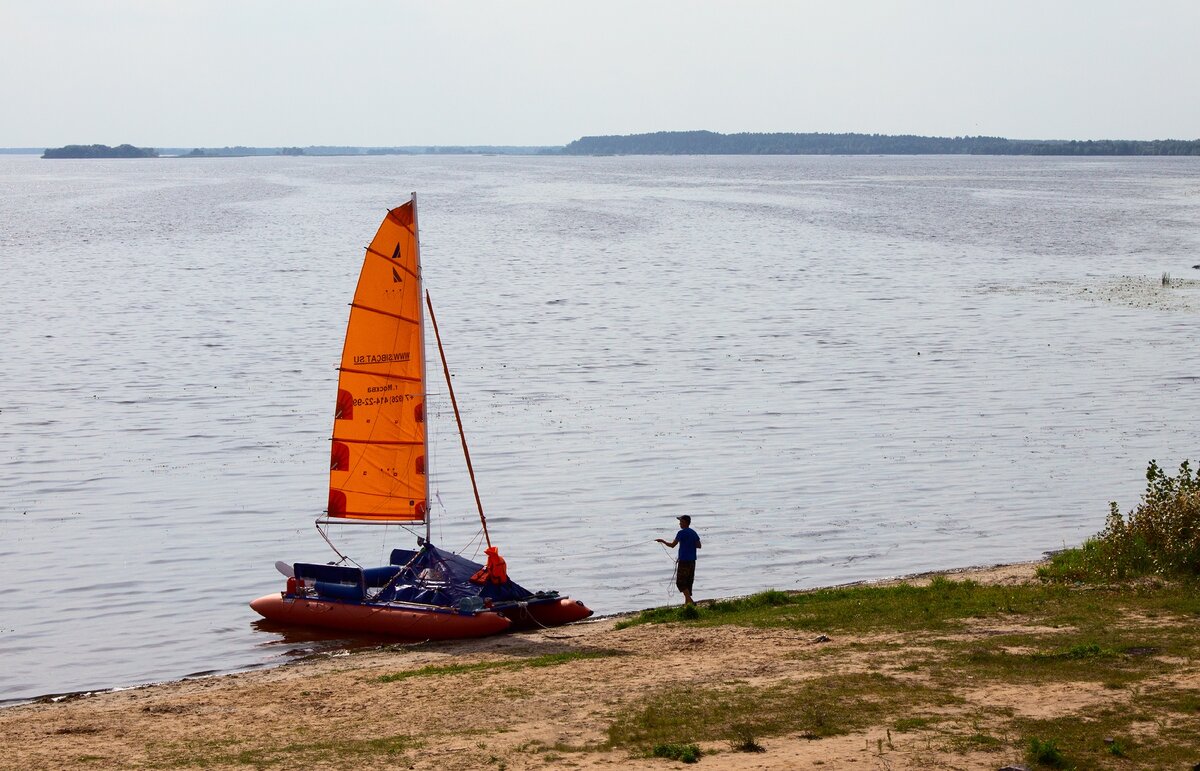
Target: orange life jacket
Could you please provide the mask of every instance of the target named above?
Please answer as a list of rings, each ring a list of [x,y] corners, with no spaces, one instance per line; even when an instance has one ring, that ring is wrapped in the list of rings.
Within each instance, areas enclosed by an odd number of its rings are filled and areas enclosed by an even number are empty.
[[[485,567],[475,573],[470,580],[475,583],[481,584],[489,581],[494,584],[502,584],[508,581],[506,562],[498,553],[498,547],[492,546],[485,549],[487,556],[487,563]]]

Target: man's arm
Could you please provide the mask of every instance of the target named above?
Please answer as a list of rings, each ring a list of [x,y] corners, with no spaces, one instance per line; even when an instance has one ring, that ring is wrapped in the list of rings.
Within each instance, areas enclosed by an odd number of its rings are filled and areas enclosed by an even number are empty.
[[[677,539],[669,542],[663,539],[659,538],[655,541],[673,549],[677,545],[678,541]]]

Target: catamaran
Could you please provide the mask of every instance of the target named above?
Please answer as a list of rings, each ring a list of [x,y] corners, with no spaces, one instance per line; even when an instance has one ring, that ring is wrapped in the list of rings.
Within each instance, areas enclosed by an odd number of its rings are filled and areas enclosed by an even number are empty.
[[[250,607],[269,620],[293,625],[314,626],[423,640],[479,637],[507,631],[560,625],[585,618],[593,613],[584,604],[553,591],[529,591],[508,578],[507,565],[491,541],[431,301],[422,284],[415,192],[409,201],[388,212],[366,252],[350,312],[340,368],[332,437],[328,507],[316,526],[328,542],[325,526],[343,523],[425,525],[425,536],[417,538],[417,550],[393,549],[387,566],[363,568],[344,557],[338,564],[276,563],[287,578],[285,590],[253,600]],[[427,459],[425,323],[426,308],[436,340],[486,543],[484,565],[431,544]]]

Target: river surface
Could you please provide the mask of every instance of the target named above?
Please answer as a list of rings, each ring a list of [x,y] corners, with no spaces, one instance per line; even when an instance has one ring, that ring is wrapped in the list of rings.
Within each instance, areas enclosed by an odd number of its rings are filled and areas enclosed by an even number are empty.
[[[246,602],[283,587],[273,563],[335,558],[311,524],[325,504],[336,364],[362,254],[386,209],[418,190],[424,271],[446,344],[491,532],[517,581],[579,597],[601,614],[674,602],[671,556],[652,539],[674,534],[676,514],[690,513],[703,539],[696,594],[703,598],[841,583],[937,569],[1034,559],[1099,531],[1110,500],[1135,505],[1151,457],[1169,469],[1200,454],[1200,350],[1194,284],[1160,278],[1200,278],[1200,160],[912,157],[442,157],[60,160],[0,156],[0,662],[0,701],[281,663],[339,640],[277,631],[258,622]],[[434,542],[474,556],[478,521],[449,408],[431,395]],[[401,528],[336,528],[338,546],[363,563],[383,564],[391,547],[415,543]]]

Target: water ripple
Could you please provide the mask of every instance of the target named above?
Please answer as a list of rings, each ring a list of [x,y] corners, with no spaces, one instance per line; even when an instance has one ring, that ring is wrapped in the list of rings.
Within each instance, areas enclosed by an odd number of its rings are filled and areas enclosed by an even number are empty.
[[[676,513],[691,512],[705,542],[698,582],[702,597],[839,583],[947,567],[1031,558],[1100,529],[1109,499],[1133,505],[1150,457],[1170,466],[1197,451],[1195,316],[1179,298],[1161,307],[1126,278],[1181,274],[1195,261],[1192,224],[1200,218],[1198,159],[858,158],[513,158],[413,157],[55,162],[0,157],[0,320],[7,334],[0,380],[0,559],[9,591],[0,615],[0,700],[142,682],[270,664],[346,641],[258,624],[245,602],[282,586],[273,561],[327,561],[334,557],[311,527],[326,498],[330,406],[348,303],[364,244],[399,191],[422,190],[423,253],[492,530],[518,581],[575,594],[603,613],[677,601],[669,555],[652,539],[672,533]],[[478,522],[450,411],[440,390],[430,398],[432,480],[445,504],[432,528],[436,543],[476,553]],[[386,561],[390,547],[413,543],[401,527],[339,530],[341,548],[365,563]],[[44,267],[66,244],[87,256]]]

